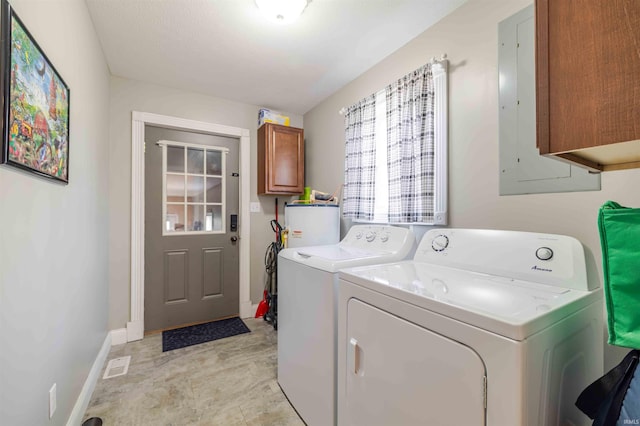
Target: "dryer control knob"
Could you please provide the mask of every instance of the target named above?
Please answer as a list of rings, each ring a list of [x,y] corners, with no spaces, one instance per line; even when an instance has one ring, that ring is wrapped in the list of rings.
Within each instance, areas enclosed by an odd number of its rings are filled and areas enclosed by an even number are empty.
[[[389,234],[387,233],[383,234],[382,234],[380,238],[383,243],[386,243],[389,239]]]
[[[376,233],[374,232],[368,232],[366,236],[366,240],[369,242],[370,242],[374,241],[376,237]]]
[[[443,234],[441,234],[437,236],[432,240],[432,247],[434,251],[438,252],[442,251],[446,249],[449,243],[449,240],[447,236]]]
[[[362,234],[363,235],[361,231],[358,231],[355,235],[356,239],[358,239],[362,238]]]
[[[536,250],[536,257],[539,259],[544,261],[549,260],[553,257],[553,251],[551,248],[545,247],[541,247]]]

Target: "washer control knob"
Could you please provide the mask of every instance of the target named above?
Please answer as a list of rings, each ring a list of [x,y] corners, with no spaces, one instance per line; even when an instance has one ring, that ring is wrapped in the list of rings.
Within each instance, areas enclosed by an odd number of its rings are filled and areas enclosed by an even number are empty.
[[[355,234],[355,238],[357,239],[361,239],[363,235],[361,231],[359,231]]]
[[[386,243],[389,239],[389,234],[387,233],[385,233],[381,235],[380,238],[383,243]]]
[[[441,234],[437,236],[432,240],[432,247],[434,251],[439,252],[440,252],[446,249],[449,243],[449,240],[447,236],[443,234]]]
[[[366,236],[366,240],[367,242],[371,242],[375,240],[376,236],[376,233],[372,231],[369,231]]]
[[[536,257],[539,259],[544,261],[549,260],[553,257],[553,251],[551,248],[545,247],[541,247],[536,250]]]

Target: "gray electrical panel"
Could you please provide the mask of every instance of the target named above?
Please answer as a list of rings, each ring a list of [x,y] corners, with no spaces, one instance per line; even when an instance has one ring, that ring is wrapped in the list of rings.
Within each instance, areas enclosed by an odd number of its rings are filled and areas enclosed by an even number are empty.
[[[558,160],[541,156],[536,146],[535,53],[535,40],[534,9],[532,4],[498,24],[499,72],[499,125],[500,195],[600,190],[600,176]]]

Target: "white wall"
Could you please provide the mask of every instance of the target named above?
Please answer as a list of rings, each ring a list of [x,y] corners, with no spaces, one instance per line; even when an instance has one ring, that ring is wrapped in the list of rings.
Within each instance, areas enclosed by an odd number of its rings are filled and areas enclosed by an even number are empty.
[[[65,186],[4,166],[0,167],[0,343],[0,425],[61,425],[66,423],[90,369],[107,335],[108,274],[107,270],[108,194],[108,116],[109,72],[84,1],[72,0],[49,2],[38,0],[11,0],[18,14],[70,88],[70,183]],[[53,383],[57,383],[57,410],[52,419],[48,418],[48,392]]]
[[[251,201],[259,201],[264,213],[251,213],[251,269],[250,276],[252,301],[257,304],[262,296],[265,276],[264,267],[264,253],[273,236],[269,221],[274,217],[274,196],[257,196],[257,125],[259,106],[250,105],[116,77],[111,77],[110,133],[109,210],[110,229],[109,254],[110,287],[109,300],[109,329],[123,328],[129,320],[130,304],[130,262],[131,256],[130,243],[131,221],[131,111],[147,112],[236,127],[249,129],[251,141]],[[291,126],[302,127],[302,116],[286,114],[291,117]],[[286,197],[279,197],[280,209]]]
[[[602,282],[600,246],[596,220],[599,206],[609,199],[631,206],[640,206],[640,169],[602,173],[602,191],[592,192],[507,196],[498,196],[498,111],[497,26],[499,22],[530,4],[530,0],[470,0],[451,14],[365,73],[306,114],[304,118],[308,158],[312,159],[307,165],[307,181],[311,186],[329,190],[343,182],[344,134],[343,117],[338,114],[340,108],[351,105],[363,97],[380,89],[395,79],[421,66],[431,57],[447,53],[451,63],[449,85],[450,227],[463,227],[520,230],[564,234],[574,236],[585,244],[590,258],[590,269]],[[625,351],[608,348],[605,352],[605,366],[611,366]]]

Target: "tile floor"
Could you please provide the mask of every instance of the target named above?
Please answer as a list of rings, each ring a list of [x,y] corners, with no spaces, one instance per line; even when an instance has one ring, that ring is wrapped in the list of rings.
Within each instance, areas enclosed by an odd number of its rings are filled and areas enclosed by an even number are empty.
[[[107,360],[131,354],[131,361],[127,375],[103,380],[104,368],[98,381],[84,418],[101,417],[104,426],[145,425],[181,426],[186,425],[216,426],[273,425],[304,425],[283,394],[276,381],[277,368],[276,331],[260,318],[244,320],[252,332],[215,341],[162,353],[161,334],[151,335],[140,341],[112,347]]]

